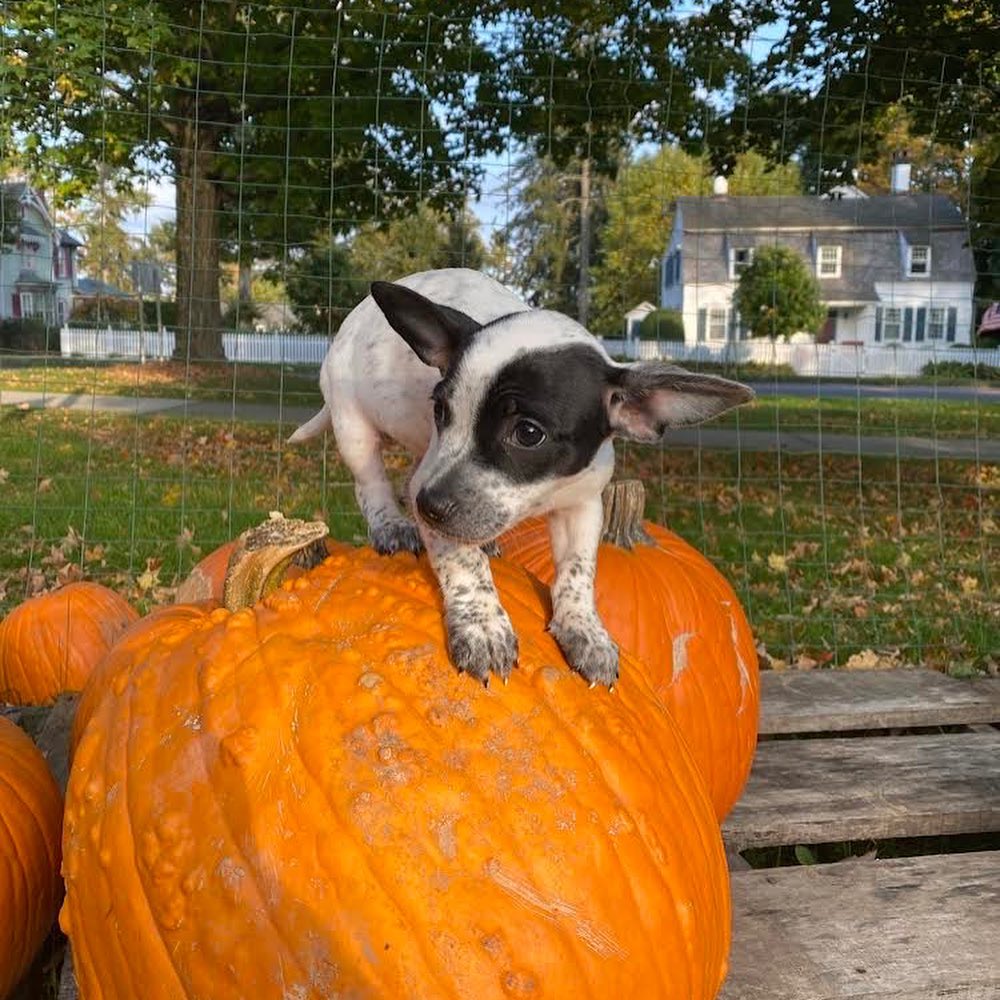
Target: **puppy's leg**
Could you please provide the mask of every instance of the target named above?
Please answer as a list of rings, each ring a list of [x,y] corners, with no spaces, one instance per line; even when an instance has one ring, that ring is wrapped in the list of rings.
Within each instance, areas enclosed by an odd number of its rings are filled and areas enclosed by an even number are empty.
[[[553,617],[548,629],[561,648],[569,665],[593,686],[599,683],[612,687],[618,676],[619,651],[598,616],[594,603],[594,580],[597,552],[602,529],[603,515],[601,499],[599,495],[576,506],[553,511],[548,518],[556,576],[552,587]]]
[[[506,681],[517,660],[518,642],[510,620],[501,604],[494,585],[487,555],[477,546],[463,545],[444,538],[422,527],[422,535],[432,567],[438,579],[444,602],[449,651],[452,661],[459,671],[466,672],[488,686],[491,671]]]
[[[403,551],[419,553],[423,548],[420,536],[415,525],[403,514],[398,505],[381,456],[381,441],[377,429],[354,407],[341,404],[333,408],[332,422],[339,452],[354,478],[357,501],[368,525],[371,543],[378,553],[387,554]]]

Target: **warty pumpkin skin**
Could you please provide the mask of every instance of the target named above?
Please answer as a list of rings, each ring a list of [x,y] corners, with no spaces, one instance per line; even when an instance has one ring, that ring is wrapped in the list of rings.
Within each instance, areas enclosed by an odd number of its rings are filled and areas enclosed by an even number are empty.
[[[698,551],[674,533],[649,521],[640,522],[643,503],[641,483],[625,481],[611,484],[605,494],[607,537],[617,537],[618,543],[606,540],[599,547],[595,586],[595,603],[603,622],[620,647],[637,657],[651,686],[677,722],[702,772],[719,821],[725,818],[740,795],[750,771],[756,744],[759,716],[759,678],[755,641],[737,595],[721,573]],[[546,521],[532,518],[501,539],[501,552],[550,586],[555,574]],[[620,518],[612,508],[621,502]]]
[[[15,704],[48,704],[64,691],[79,691],[94,667],[124,630],[140,616],[118,593],[95,582],[76,582],[27,600],[13,609],[0,624],[0,700]]]
[[[59,874],[62,797],[45,760],[30,738],[10,720],[0,716],[0,1000],[8,995],[27,972],[53,924],[62,894],[62,882]]]
[[[509,684],[485,689],[449,666],[437,585],[425,564],[408,555],[386,558],[355,550],[339,553],[255,606],[234,613],[218,608],[159,637],[155,628],[110,678],[78,745],[69,785],[64,838],[67,896],[60,919],[71,938],[83,1000],[350,998],[433,1000],[440,998],[713,998],[724,976],[729,936],[728,876],[718,827],[699,774],[672,721],[631,663],[613,693],[589,689],[567,666],[545,629],[546,609],[538,587],[522,570],[497,560],[493,574],[521,641],[520,664]]]

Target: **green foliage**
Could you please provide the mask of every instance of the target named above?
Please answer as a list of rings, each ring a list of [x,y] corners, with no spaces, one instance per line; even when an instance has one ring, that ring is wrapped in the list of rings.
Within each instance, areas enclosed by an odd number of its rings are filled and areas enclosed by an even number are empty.
[[[600,234],[602,252],[594,271],[594,316],[592,324],[594,330],[617,330],[626,311],[642,300],[659,301],[659,264],[668,244],[673,226],[675,200],[678,196],[707,194],[711,191],[713,168],[706,158],[692,156],[675,146],[664,146],[654,154],[623,166],[607,196],[607,222]],[[800,194],[802,185],[798,166],[792,163],[775,164],[751,149],[735,157],[729,179],[731,195]]]
[[[607,221],[600,234],[602,252],[594,270],[594,314],[591,328],[602,331],[620,329],[623,314],[642,300],[657,302],[659,298],[659,267],[673,227],[674,202],[678,196],[708,193],[711,189],[706,162],[674,146],[665,146],[652,155],[623,166],[607,196]]]
[[[752,262],[742,273],[733,298],[734,306],[754,337],[785,337],[799,331],[815,332],[825,320],[826,310],[820,300],[819,284],[803,259],[792,249],[780,246],[758,248]]]
[[[548,157],[527,154],[515,164],[511,180],[517,191],[514,211],[506,224],[495,236],[490,252],[491,265],[501,281],[520,290],[531,305],[575,315],[580,271],[580,231],[579,162],[562,168]],[[591,196],[592,220],[601,219],[605,182],[599,178]],[[619,329],[620,317],[611,329]]]
[[[344,317],[364,295],[364,289],[353,273],[348,246],[327,233],[314,241],[307,249],[290,252],[287,262],[277,272],[282,278],[290,304],[300,327],[310,332],[331,336],[335,333]]]
[[[58,353],[60,349],[59,327],[49,327],[42,320],[31,318],[0,320],[0,350],[33,353],[43,353],[47,351]]]
[[[17,201],[0,187],[0,253],[6,252],[13,248],[19,237],[20,222],[19,207]]]
[[[921,374],[925,376],[944,379],[969,379],[996,382],[1000,382],[1000,367],[981,363],[954,361],[930,362],[921,369]]]
[[[668,309],[658,309],[650,313],[642,320],[639,330],[640,339],[644,340],[684,342],[684,327],[682,314],[678,310]]]

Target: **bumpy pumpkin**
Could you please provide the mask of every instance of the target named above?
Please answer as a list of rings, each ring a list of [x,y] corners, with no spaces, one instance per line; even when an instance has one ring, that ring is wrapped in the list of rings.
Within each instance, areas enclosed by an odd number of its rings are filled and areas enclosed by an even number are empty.
[[[44,759],[29,737],[8,719],[0,716],[0,998],[6,997],[28,970],[54,922],[62,891],[62,884],[59,873],[62,797]]]
[[[140,616],[121,596],[98,583],[76,582],[30,599],[14,608],[0,624],[0,700],[18,704],[48,704],[64,691],[79,691],[92,670],[121,633]]]
[[[676,720],[703,773],[719,820],[726,816],[740,794],[749,773],[756,744],[759,710],[759,679],[754,639],[738,598],[727,581],[706,558],[670,530],[642,520],[644,490],[636,480],[613,483],[605,492],[605,533],[598,555],[595,595],[598,611],[614,640],[640,660],[649,683]],[[546,523],[534,518],[521,524],[500,542],[503,555],[524,567],[550,586],[555,575]]]
[[[67,799],[64,842],[67,895],[61,919],[72,940],[81,994],[87,1000],[141,996],[146,1000],[277,998],[560,998],[574,997],[713,998],[724,976],[729,931],[728,880],[718,827],[695,763],[639,670],[628,662],[614,693],[589,689],[568,667],[546,631],[545,597],[526,573],[498,559],[493,572],[520,639],[520,663],[509,684],[485,688],[454,671],[447,659],[439,593],[427,566],[408,555],[386,558],[353,549],[339,553],[250,608],[167,617],[162,634],[153,626],[111,674],[77,748]]]

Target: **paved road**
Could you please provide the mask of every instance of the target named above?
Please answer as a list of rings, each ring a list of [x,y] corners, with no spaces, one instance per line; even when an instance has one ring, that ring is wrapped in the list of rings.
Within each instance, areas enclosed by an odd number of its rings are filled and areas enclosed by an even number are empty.
[[[790,396],[812,398],[819,396],[827,398],[848,398],[908,400],[978,401],[982,405],[1000,405],[1000,385],[989,385],[981,383],[958,386],[936,386],[932,384],[914,384],[884,385],[855,382],[769,382],[747,381],[760,396]]]
[[[717,450],[768,451],[809,454],[820,453],[928,459],[947,458],[1000,462],[1000,440],[933,438],[914,436],[858,436],[854,434],[826,434],[797,430],[740,430],[707,426],[670,432],[665,445],[669,448],[700,447]],[[276,404],[264,404],[218,401],[198,401],[168,398],[111,396],[30,392],[0,390],[0,404],[36,408],[61,408],[118,413],[124,415],[161,415],[191,419],[210,419],[255,422],[280,422],[288,433],[315,413],[315,407],[280,407]]]

